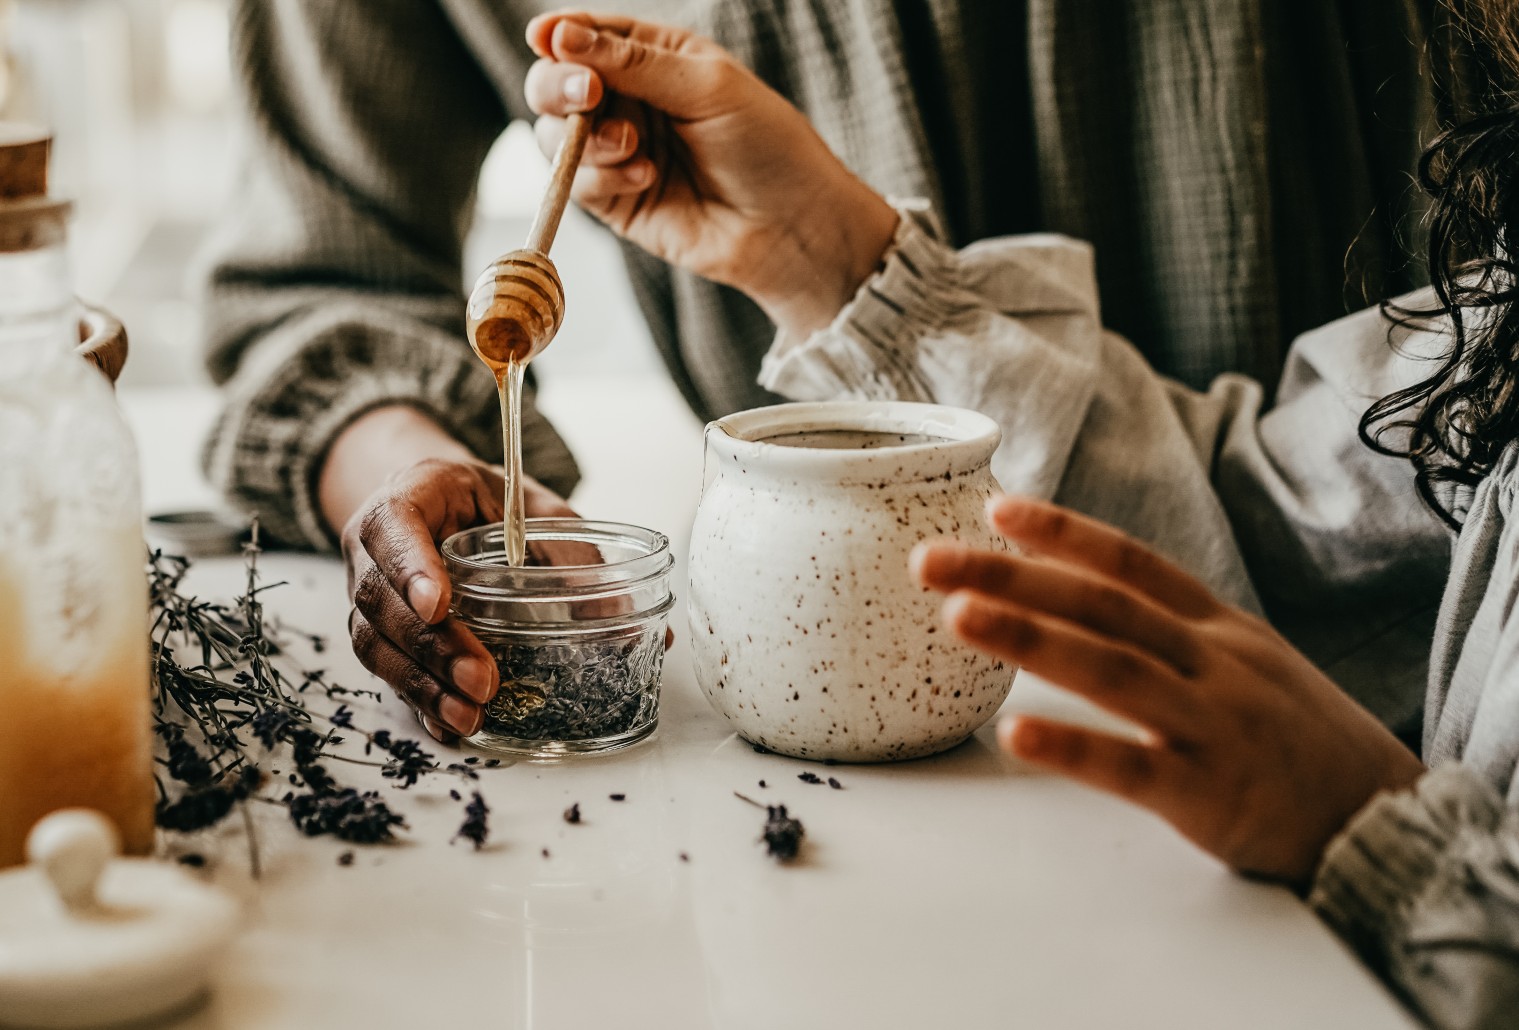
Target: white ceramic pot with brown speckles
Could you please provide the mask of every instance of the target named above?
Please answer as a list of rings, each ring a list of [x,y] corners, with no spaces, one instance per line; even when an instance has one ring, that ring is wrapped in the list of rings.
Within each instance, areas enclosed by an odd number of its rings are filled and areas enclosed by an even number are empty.
[[[1010,690],[1014,669],[953,639],[940,624],[940,599],[914,585],[908,571],[908,553],[920,540],[951,537],[982,548],[1006,549],[982,520],[986,500],[998,489],[988,463],[1001,438],[997,423],[976,412],[933,405],[889,402],[778,404],[713,421],[706,430],[706,483],[691,539],[689,607],[696,678],[710,701],[744,738],[777,752],[803,758],[866,762],[907,759],[936,753],[964,740],[994,714]]]

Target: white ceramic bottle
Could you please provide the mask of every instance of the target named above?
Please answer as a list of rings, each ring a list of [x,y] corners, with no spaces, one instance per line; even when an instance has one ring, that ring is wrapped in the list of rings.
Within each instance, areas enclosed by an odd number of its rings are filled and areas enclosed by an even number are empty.
[[[709,700],[746,739],[780,753],[810,759],[881,761],[923,757],[959,743],[992,717],[1010,690],[1013,669],[950,638],[939,622],[940,599],[911,583],[907,566],[910,549],[920,540],[944,537],[995,550],[1006,547],[983,523],[983,506],[997,488],[988,465],[1001,437],[997,424],[979,413],[931,405],[875,402],[776,405],[724,418],[707,427],[706,482],[691,541],[689,607],[696,677]]]
[[[104,376],[74,353],[79,341],[79,311],[71,290],[64,239],[68,205],[45,197],[46,138],[0,125],[0,867],[21,862],[26,833],[43,814],[74,805],[100,810],[116,824],[127,852],[142,853],[152,846],[153,822],[147,595],[136,450]]]

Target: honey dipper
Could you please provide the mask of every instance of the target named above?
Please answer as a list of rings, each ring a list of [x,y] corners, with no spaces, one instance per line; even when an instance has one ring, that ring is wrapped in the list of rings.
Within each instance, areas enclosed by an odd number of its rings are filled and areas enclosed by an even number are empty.
[[[503,548],[509,565],[520,566],[525,562],[525,510],[521,445],[521,394],[525,365],[548,345],[562,324],[565,302],[562,282],[548,253],[558,229],[590,130],[590,120],[581,114],[566,118],[566,135],[553,160],[548,187],[529,232],[525,247],[500,256],[478,277],[467,303],[467,331],[472,348],[497,379],[503,419],[503,446],[506,469],[506,492],[503,516]]]
[[[478,356],[499,378],[508,365],[526,363],[542,351],[557,333],[564,316],[564,294],[561,280],[548,254],[569,198],[572,182],[591,129],[589,117],[574,113],[566,119],[566,135],[554,157],[548,187],[529,232],[525,247],[499,256],[477,279],[467,303],[467,329],[471,344]]]

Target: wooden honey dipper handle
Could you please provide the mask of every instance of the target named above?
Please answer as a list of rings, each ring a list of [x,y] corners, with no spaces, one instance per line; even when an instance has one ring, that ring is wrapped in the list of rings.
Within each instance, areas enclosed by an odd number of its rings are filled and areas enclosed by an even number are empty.
[[[548,187],[528,235],[525,248],[547,254],[555,238],[563,213],[568,202],[575,173],[580,163],[591,129],[591,118],[582,114],[572,114],[566,119],[565,136],[554,157]]]

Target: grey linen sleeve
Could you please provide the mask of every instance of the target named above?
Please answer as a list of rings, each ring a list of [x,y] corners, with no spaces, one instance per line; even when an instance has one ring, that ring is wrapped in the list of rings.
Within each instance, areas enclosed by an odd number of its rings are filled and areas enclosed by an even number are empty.
[[[1372,801],[1328,848],[1309,897],[1309,904],[1427,1023],[1442,1030],[1499,1030],[1519,1023],[1519,819],[1484,777],[1454,763],[1427,773],[1412,790],[1382,795]]]
[[[1371,400],[1421,375],[1420,352],[1439,348],[1430,335],[1408,335],[1389,347],[1388,324],[1375,310],[1350,316],[1296,341],[1273,407],[1260,384],[1240,376],[1224,376],[1202,393],[1158,376],[1128,342],[1101,325],[1091,248],[1068,238],[1044,235],[989,239],[956,251],[940,242],[927,219],[903,204],[904,215],[887,261],[828,327],[802,341],[780,334],[762,368],[761,383],[793,399],[870,398],[929,401],[976,409],[998,420],[1004,435],[992,468],[1005,490],[1059,501],[1117,526],[1174,560],[1231,603],[1268,614],[1319,664],[1388,724],[1401,725],[1420,709],[1433,615],[1449,562],[1450,533],[1419,501],[1408,462],[1370,451],[1358,438],[1357,421]]]
[[[234,5],[232,47],[245,110],[241,185],[213,240],[205,301],[208,369],[224,390],[225,403],[202,455],[207,475],[240,509],[258,512],[269,535],[287,544],[329,549],[336,542],[315,501],[316,478],[333,439],[357,416],[384,404],[418,407],[484,460],[501,461],[502,451],[494,381],[468,350],[463,327],[462,249],[483,157],[509,118],[498,93],[436,3],[364,4],[332,0],[244,0]],[[529,398],[524,416],[524,459],[529,472],[563,495],[579,477],[569,451]]]
[[[842,397],[928,401],[979,410],[998,421],[1004,435],[991,467],[1002,486],[1011,492],[1054,500],[1113,523],[1173,559],[1228,601],[1259,611],[1259,603],[1222,506],[1209,486],[1209,461],[1200,461],[1196,429],[1179,419],[1170,388],[1126,341],[1101,327],[1091,247],[1061,236],[1036,235],[985,240],[957,252],[937,240],[928,219],[906,205],[888,261],[827,328],[802,341],[780,335],[764,365],[761,382],[797,400]]]

